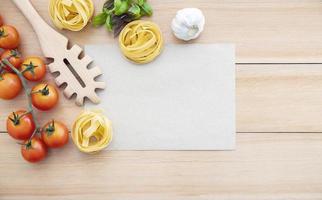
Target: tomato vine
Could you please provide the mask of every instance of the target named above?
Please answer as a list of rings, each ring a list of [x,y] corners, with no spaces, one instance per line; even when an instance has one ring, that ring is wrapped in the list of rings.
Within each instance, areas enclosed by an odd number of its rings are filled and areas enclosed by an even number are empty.
[[[35,112],[32,105],[31,95],[31,91],[28,86],[25,78],[22,73],[17,69],[9,62],[8,58],[3,58],[5,59],[1,59],[0,64],[1,62],[0,68],[0,72],[4,66],[7,66],[18,76],[22,83],[22,85],[28,100],[28,108],[27,113],[29,113],[31,114],[36,127],[33,133],[29,139],[29,140],[35,136],[35,135],[41,131],[36,117]]]

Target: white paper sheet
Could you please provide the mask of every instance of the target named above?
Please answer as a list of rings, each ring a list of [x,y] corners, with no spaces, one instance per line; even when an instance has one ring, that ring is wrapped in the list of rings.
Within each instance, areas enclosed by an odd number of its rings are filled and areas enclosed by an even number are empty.
[[[136,65],[123,58],[118,47],[114,45],[90,45],[85,47],[86,52],[95,60],[95,64],[101,67],[105,74],[99,79],[104,79],[108,87],[100,93],[102,101],[96,108],[104,109],[105,113],[113,122],[114,132],[113,140],[109,148],[116,150],[230,150],[235,148],[235,73],[234,46],[229,44],[193,44],[177,45],[166,45],[161,55],[151,63],[143,65]]]

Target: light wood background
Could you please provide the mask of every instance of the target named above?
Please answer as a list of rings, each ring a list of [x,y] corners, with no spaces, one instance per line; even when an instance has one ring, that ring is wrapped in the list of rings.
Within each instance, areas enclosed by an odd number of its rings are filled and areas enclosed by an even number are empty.
[[[322,2],[317,0],[298,1],[294,0],[234,0],[221,1],[217,0],[149,0],[154,7],[154,16],[152,20],[159,24],[168,43],[179,43],[171,34],[169,25],[176,10],[185,7],[200,7],[206,15],[206,28],[201,37],[194,42],[204,43],[227,42],[236,44],[237,52],[237,91],[237,151],[105,151],[96,155],[85,155],[80,153],[71,142],[65,148],[51,151],[49,157],[44,161],[35,165],[28,164],[21,158],[19,147],[6,133],[4,124],[7,114],[19,108],[24,108],[26,102],[23,95],[10,102],[0,101],[0,199],[114,199],[118,200],[135,199],[153,200],[158,199],[174,199],[185,200],[208,199],[322,199]],[[34,54],[41,55],[37,39],[28,23],[10,0],[0,0],[0,14],[4,16],[6,22],[17,27],[22,37],[21,51],[26,55]],[[88,26],[83,32],[77,33],[61,31],[78,44],[115,43],[115,39],[102,28],[98,30]],[[74,118],[80,110],[71,101],[61,98],[60,104],[54,111],[39,114],[42,122],[53,118],[64,121],[70,126]],[[33,4],[46,21],[50,23],[47,10],[48,0],[32,0]],[[101,6],[104,0],[95,0],[97,11]]]

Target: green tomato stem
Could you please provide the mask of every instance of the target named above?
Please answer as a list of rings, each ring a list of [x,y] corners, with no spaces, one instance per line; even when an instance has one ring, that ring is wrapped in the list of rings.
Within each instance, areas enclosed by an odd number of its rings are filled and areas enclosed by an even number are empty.
[[[28,111],[25,113],[29,113],[32,115],[34,123],[35,123],[35,127],[36,127],[33,133],[29,139],[30,140],[39,132],[40,128],[38,124],[38,123],[32,104],[31,95],[31,91],[28,87],[27,82],[22,73],[17,69],[16,69],[6,58],[1,60],[1,63],[8,66],[17,74],[21,81],[26,95],[28,100]]]

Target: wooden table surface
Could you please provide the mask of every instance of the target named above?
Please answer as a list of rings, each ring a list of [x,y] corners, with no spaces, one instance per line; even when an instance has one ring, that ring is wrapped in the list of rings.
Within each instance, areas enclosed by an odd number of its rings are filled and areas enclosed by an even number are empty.
[[[179,43],[172,35],[169,25],[177,9],[185,7],[198,7],[203,10],[206,17],[206,27],[201,37],[193,42],[202,43],[216,43],[227,42],[236,44],[237,98],[237,149],[233,151],[105,151],[95,155],[84,155],[70,142],[65,148],[51,151],[47,159],[39,164],[28,164],[21,158],[19,146],[7,135],[4,124],[6,116],[11,112],[26,105],[26,98],[22,95],[13,101],[0,101],[0,199],[114,199],[119,200],[132,199],[180,199],[184,200],[211,199],[322,199],[322,2],[318,0],[297,1],[293,0],[229,0],[225,1],[217,0],[149,0],[155,10],[152,20],[160,25],[167,43]],[[26,55],[42,55],[38,41],[30,25],[10,0],[0,0],[0,14],[4,16],[6,22],[17,27],[22,37],[21,51]],[[75,44],[114,43],[118,42],[104,28],[96,29],[89,26],[84,31],[76,33],[63,31]],[[53,118],[64,121],[70,126],[74,118],[81,110],[71,101],[61,98],[60,105],[53,111],[46,113],[39,113],[42,123]],[[48,0],[32,0],[34,5],[44,19],[50,23],[47,10]],[[104,0],[95,0],[97,11],[102,5]]]

